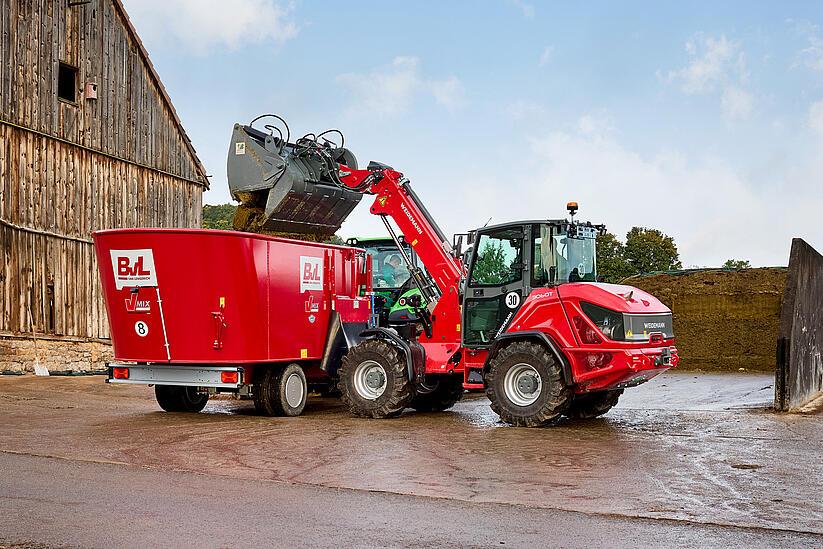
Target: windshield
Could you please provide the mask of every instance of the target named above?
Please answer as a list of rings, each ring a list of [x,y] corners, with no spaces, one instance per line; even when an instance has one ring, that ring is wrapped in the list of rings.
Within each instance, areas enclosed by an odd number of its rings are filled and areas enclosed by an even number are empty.
[[[559,225],[540,224],[534,226],[534,267],[533,278],[536,285],[544,285],[552,283],[577,282],[593,282],[597,281],[596,270],[596,233],[591,232],[584,237],[570,236],[567,232],[567,228]],[[556,267],[553,279],[550,272],[552,266]]]
[[[372,259],[373,287],[395,289],[399,288],[409,280],[410,274],[396,246],[392,243],[368,243],[360,241],[359,246],[365,249]],[[403,248],[406,254],[411,258],[415,265],[419,267],[419,263],[416,256],[409,245],[404,244]]]

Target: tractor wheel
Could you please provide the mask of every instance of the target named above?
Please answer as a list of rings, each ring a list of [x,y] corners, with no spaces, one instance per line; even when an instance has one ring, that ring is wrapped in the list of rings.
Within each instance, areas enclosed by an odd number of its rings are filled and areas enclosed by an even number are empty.
[[[491,408],[506,422],[515,426],[534,427],[544,426],[556,421],[567,409],[572,399],[572,393],[565,383],[560,365],[555,358],[541,345],[529,342],[514,342],[503,348],[491,362],[485,379],[487,395],[491,402]]]
[[[306,378],[302,368],[296,364],[292,363],[284,367],[270,367],[265,369],[254,389],[254,403],[257,413],[268,416],[297,416],[302,413],[306,405],[308,390]]]
[[[431,386],[425,385],[417,388],[417,394],[412,400],[409,406],[420,412],[437,412],[444,411],[453,407],[462,397],[464,392],[462,376],[442,376]]]
[[[374,418],[388,418],[398,416],[411,402],[415,394],[414,387],[408,377],[406,365],[400,354],[392,345],[380,340],[367,340],[350,349],[343,359],[338,374],[340,380],[338,386],[341,392],[341,399],[353,415]]]
[[[195,387],[164,385],[155,385],[155,393],[156,399],[161,408],[167,412],[185,412],[196,413],[202,411],[210,396],[206,393],[198,392]]]
[[[571,418],[578,419],[591,419],[603,415],[616,405],[624,390],[620,390],[604,391],[575,395],[572,399],[571,403],[565,415]]]

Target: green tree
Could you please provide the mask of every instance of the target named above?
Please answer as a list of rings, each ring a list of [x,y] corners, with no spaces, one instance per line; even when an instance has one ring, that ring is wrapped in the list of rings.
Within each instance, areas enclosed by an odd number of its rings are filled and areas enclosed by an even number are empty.
[[[201,224],[203,228],[212,229],[233,230],[233,220],[237,206],[230,204],[222,204],[220,205],[204,205],[202,212],[202,222]]]
[[[624,249],[624,258],[635,274],[681,269],[682,265],[679,259],[679,253],[672,237],[666,235],[659,230],[640,227],[633,227],[627,234]]]
[[[617,283],[629,276],[636,274],[628,263],[625,258],[625,247],[615,235],[611,233],[606,233],[597,237],[597,269],[598,275],[602,277],[605,282],[613,283]]]
[[[747,260],[742,260],[728,259],[722,266],[721,268],[726,269],[736,270],[745,269],[751,268],[751,263]]]
[[[472,281],[482,284],[498,284],[509,279],[509,269],[506,263],[503,248],[502,242],[498,241],[487,241],[483,248],[479,252],[473,268],[472,277]]]

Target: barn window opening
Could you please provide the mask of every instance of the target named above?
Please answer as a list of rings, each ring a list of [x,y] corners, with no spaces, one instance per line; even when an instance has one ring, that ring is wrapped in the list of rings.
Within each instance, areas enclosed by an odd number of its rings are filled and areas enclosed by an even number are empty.
[[[59,65],[57,90],[58,98],[69,102],[76,103],[77,99],[77,75],[78,69],[70,65],[61,62]]]

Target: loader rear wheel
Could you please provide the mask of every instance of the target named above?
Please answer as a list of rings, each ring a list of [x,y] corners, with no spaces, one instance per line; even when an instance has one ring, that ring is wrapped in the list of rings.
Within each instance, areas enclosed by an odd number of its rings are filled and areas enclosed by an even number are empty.
[[[155,385],[155,394],[157,402],[164,411],[169,412],[185,412],[196,413],[202,411],[210,396],[206,393],[198,392],[195,387],[164,385]]]
[[[619,397],[623,394],[623,390],[603,391],[574,395],[568,410],[564,414],[571,418],[578,419],[591,419],[602,415],[606,413],[618,403]]]
[[[360,417],[383,418],[397,417],[411,402],[415,393],[413,385],[408,377],[406,365],[396,348],[382,340],[368,340],[359,344],[348,351],[338,372],[340,380],[338,386],[341,392],[341,399],[352,414]]]
[[[421,412],[435,412],[444,411],[453,407],[462,397],[464,393],[462,376],[441,376],[438,380],[434,382],[433,387],[427,386],[423,386],[423,390],[429,389],[424,393],[419,387],[416,395],[410,403],[410,407]]]
[[[567,410],[572,398],[572,393],[565,383],[560,365],[555,358],[546,348],[539,344],[521,341],[512,343],[503,348],[492,360],[485,378],[487,395],[491,402],[491,408],[506,422],[515,426],[538,427],[554,423]]]
[[[265,369],[258,381],[254,390],[254,404],[258,413],[268,416],[286,416],[291,417],[301,415],[306,405],[308,390],[306,376],[301,367],[297,364],[292,363],[284,367],[269,367]]]

